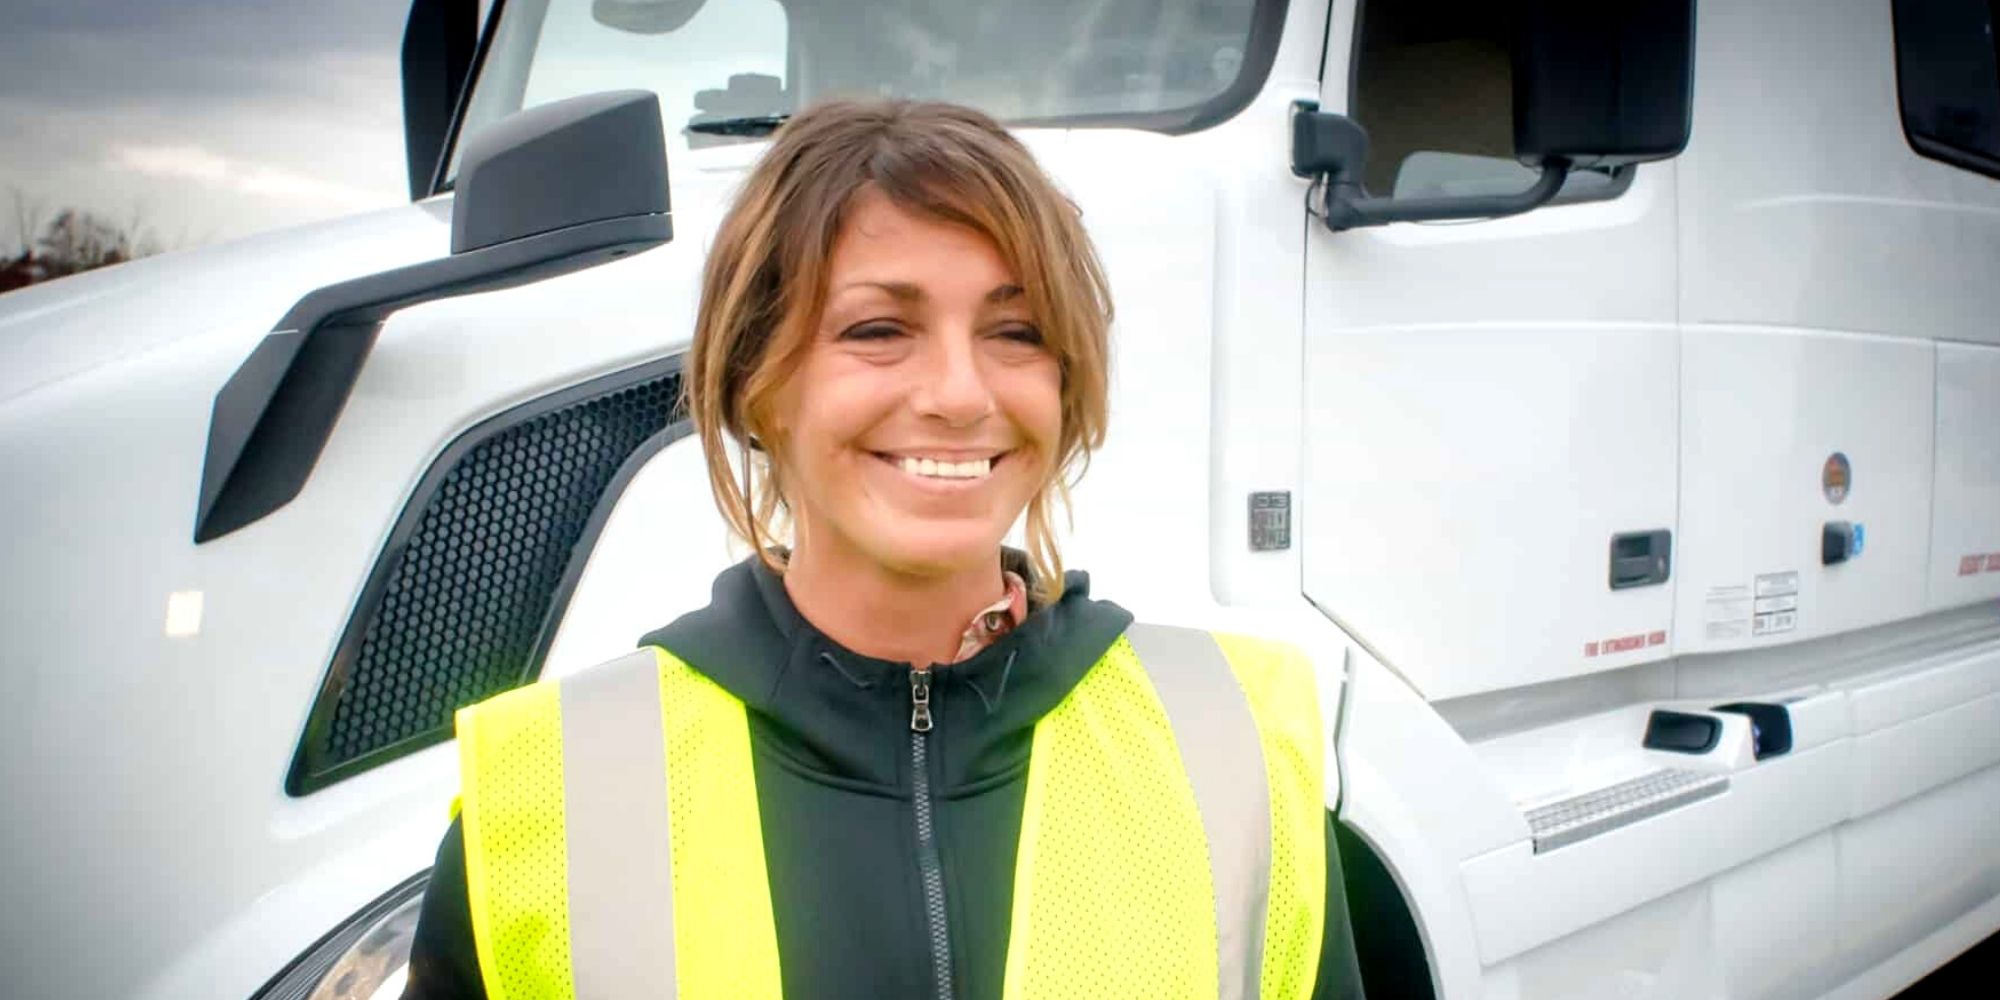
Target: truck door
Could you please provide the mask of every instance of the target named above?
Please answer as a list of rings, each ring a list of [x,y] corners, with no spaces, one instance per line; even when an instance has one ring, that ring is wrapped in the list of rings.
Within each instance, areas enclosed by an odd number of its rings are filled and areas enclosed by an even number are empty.
[[[1445,223],[1398,223],[1334,232],[1315,218],[1306,226],[1302,589],[1430,701],[1530,684],[1664,658],[1671,651],[1672,587],[1666,572],[1676,514],[1675,166],[1669,161],[1572,172],[1551,204],[1521,216]],[[1538,174],[1515,161],[1508,6],[1449,0],[1335,6],[1320,108],[1354,117],[1371,136],[1364,181],[1368,194],[1393,200],[1503,194],[1529,189]]]

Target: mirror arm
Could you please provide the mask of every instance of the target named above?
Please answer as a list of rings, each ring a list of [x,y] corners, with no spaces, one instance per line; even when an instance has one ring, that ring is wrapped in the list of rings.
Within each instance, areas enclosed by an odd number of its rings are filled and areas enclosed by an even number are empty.
[[[301,492],[320,457],[387,316],[417,303],[511,287],[584,269],[672,240],[666,156],[656,94],[645,91],[614,91],[575,97],[525,110],[471,137],[465,145],[451,213],[450,256],[325,286],[300,298],[221,388],[212,407],[193,536],[197,545],[223,537],[282,508]]]
[[[197,545],[230,533],[284,506],[300,492],[325,446],[385,319],[400,308],[438,299],[513,287],[644,251],[672,239],[671,220],[667,214],[645,214],[590,222],[322,287],[293,306],[218,392],[213,404],[194,533]]]
[[[1404,222],[1488,219],[1523,213],[1546,204],[1558,194],[1570,168],[1569,161],[1553,157],[1545,162],[1534,185],[1519,193],[1487,196],[1416,198],[1408,199],[1367,197],[1358,183],[1350,179],[1326,178],[1322,217],[1329,229],[1334,231]]]

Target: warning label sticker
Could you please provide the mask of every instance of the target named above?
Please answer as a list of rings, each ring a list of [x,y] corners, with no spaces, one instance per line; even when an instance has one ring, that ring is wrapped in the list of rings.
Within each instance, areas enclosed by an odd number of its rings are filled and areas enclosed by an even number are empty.
[[[1752,634],[1761,636],[1794,630],[1796,623],[1796,611],[1787,611],[1756,615],[1754,621]]]
[[[1794,571],[1758,575],[1755,579],[1755,601],[1752,634],[1758,636],[1770,635],[1795,630],[1797,622],[1797,595],[1799,591],[1799,573]]]
[[[1785,595],[1757,598],[1754,603],[1754,612],[1761,615],[1771,613],[1796,610],[1798,601],[1797,594]]]
[[[1800,575],[1796,570],[1757,575],[1749,585],[1727,585],[1709,588],[1704,603],[1704,633],[1707,640],[1722,641],[1764,636],[1791,631],[1797,628]]]
[[[1747,585],[1713,587],[1708,591],[1704,605],[1704,621],[1705,637],[1710,640],[1731,640],[1748,636],[1753,612],[1752,589]]]

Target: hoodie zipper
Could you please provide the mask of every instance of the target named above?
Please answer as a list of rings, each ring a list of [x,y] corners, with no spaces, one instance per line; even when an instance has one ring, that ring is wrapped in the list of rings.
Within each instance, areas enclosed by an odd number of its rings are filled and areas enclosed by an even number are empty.
[[[910,723],[914,810],[918,852],[918,863],[932,963],[935,1000],[951,1000],[953,993],[951,956],[941,859],[937,843],[929,764],[929,735],[935,726],[931,706],[931,672],[927,669],[912,669],[909,674],[913,705]]]

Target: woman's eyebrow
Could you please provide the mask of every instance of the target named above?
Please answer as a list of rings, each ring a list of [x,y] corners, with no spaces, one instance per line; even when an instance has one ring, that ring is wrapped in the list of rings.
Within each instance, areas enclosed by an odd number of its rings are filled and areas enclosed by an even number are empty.
[[[884,292],[900,302],[917,302],[929,298],[922,288],[912,283],[872,281],[863,280],[846,283],[835,289],[834,294],[860,289],[874,289]],[[985,295],[984,299],[987,304],[998,304],[1008,302],[1024,295],[1025,291],[1020,285],[1006,284],[995,287]]]
[[[918,285],[901,282],[854,281],[841,286],[835,292],[843,292],[854,289],[871,288],[883,291],[899,302],[909,302],[920,301],[928,297]]]

